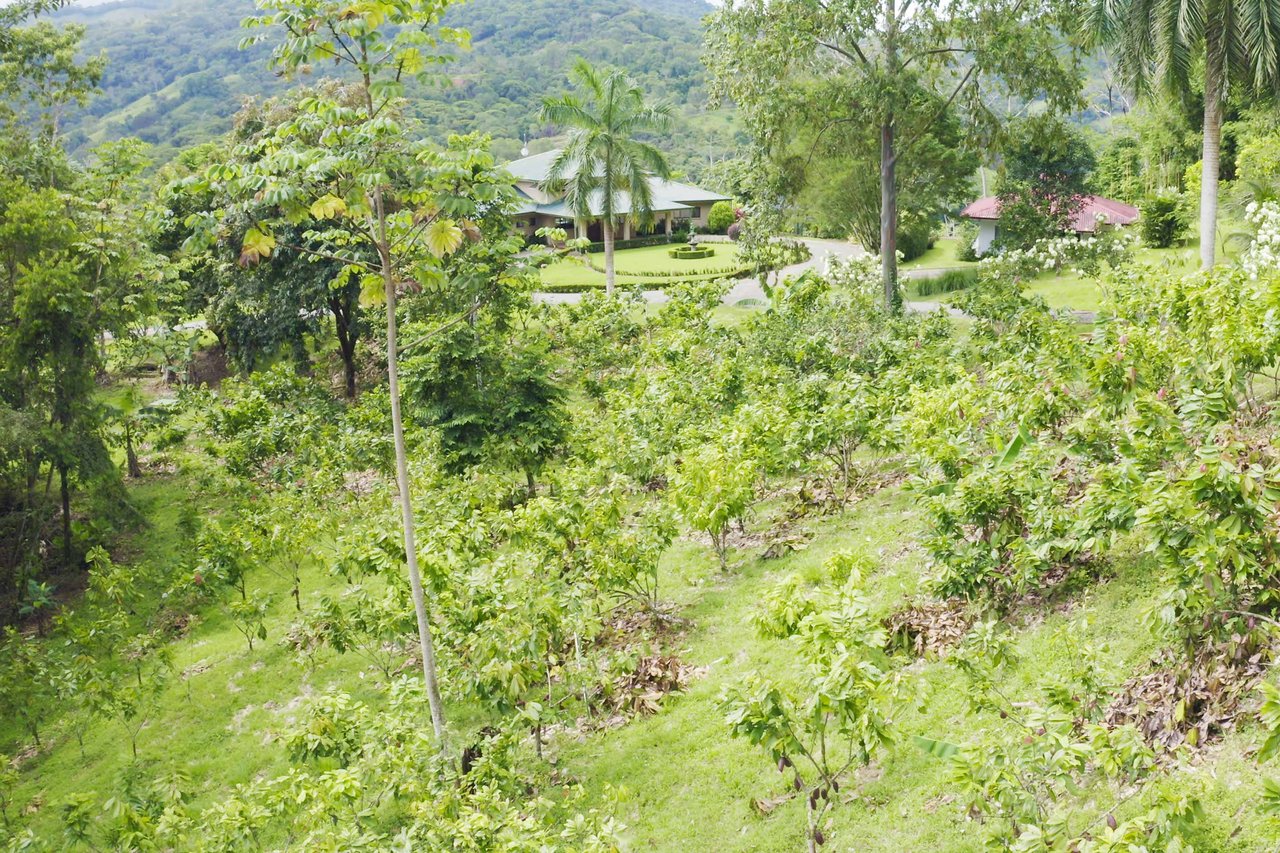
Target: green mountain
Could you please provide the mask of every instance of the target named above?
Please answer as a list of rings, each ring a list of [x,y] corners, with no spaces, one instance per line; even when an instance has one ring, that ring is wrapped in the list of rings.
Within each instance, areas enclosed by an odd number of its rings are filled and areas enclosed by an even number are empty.
[[[497,154],[515,158],[526,141],[535,152],[553,146],[552,130],[536,121],[541,98],[566,88],[565,70],[577,55],[628,69],[653,95],[678,105],[682,119],[664,143],[677,167],[694,176],[710,157],[718,159],[743,140],[731,115],[706,112],[706,73],[700,61],[702,34],[700,19],[713,8],[702,0],[475,0],[452,9],[446,23],[471,31],[473,47],[448,68],[448,81],[414,90],[411,109],[423,122],[428,136],[443,141],[450,133],[484,132],[493,136]],[[293,83],[278,78],[266,67],[270,48],[262,45],[242,51],[240,22],[253,12],[253,0],[123,0],[69,10],[59,17],[86,25],[85,52],[106,51],[111,63],[100,95],[84,109],[67,114],[64,125],[73,146],[79,149],[120,136],[137,136],[157,146],[161,156],[224,133],[245,98],[275,95]]]

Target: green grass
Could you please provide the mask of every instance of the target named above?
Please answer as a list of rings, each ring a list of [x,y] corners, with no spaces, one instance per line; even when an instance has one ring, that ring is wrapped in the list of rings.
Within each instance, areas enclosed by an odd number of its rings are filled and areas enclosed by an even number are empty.
[[[960,247],[960,241],[953,238],[941,238],[936,240],[934,246],[918,258],[903,263],[901,268],[908,271],[913,270],[957,268],[975,266],[977,262],[968,262],[959,260],[957,253]]]
[[[735,244],[714,244],[715,257],[692,260],[677,260],[668,256],[669,244],[616,251],[615,265],[618,285],[625,287],[637,286],[655,288],[676,280],[702,280],[733,275],[739,272],[738,248]],[[541,274],[544,285],[555,288],[574,287],[605,287],[605,277],[603,273],[590,268],[575,259],[564,259],[544,269]],[[590,255],[591,263],[603,269],[604,259],[603,252]]]

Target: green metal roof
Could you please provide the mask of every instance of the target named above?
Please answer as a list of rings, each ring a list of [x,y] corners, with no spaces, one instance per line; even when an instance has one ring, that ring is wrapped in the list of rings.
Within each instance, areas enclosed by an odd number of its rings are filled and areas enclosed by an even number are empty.
[[[651,211],[657,213],[690,210],[693,206],[731,200],[731,197],[709,191],[693,185],[650,177],[652,203]],[[545,181],[553,163],[560,154],[560,150],[553,150],[508,163],[505,168],[518,181],[540,184]],[[519,208],[516,215],[535,213],[562,218],[573,218],[573,213],[562,200],[539,205],[521,191]],[[622,192],[614,203],[618,215],[632,214],[630,195]],[[603,192],[598,192],[593,195],[590,207],[594,217],[603,213]]]

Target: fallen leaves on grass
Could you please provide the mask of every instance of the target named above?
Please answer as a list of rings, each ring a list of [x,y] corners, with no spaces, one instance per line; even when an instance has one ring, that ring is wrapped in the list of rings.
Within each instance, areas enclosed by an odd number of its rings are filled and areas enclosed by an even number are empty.
[[[1106,712],[1105,721],[1110,727],[1133,723],[1151,744],[1170,751],[1183,744],[1195,747],[1202,746],[1233,726],[1244,701],[1251,696],[1267,670],[1271,657],[1270,650],[1253,647],[1244,637],[1237,636],[1224,643],[1203,647],[1190,659],[1167,651],[1152,661],[1148,671],[1132,678],[1123,684]]]
[[[919,657],[930,655],[941,656],[949,649],[959,644],[970,629],[973,619],[962,600],[953,599],[945,601],[930,601],[909,606],[894,613],[884,619],[883,624],[887,632],[886,651],[900,650]]]

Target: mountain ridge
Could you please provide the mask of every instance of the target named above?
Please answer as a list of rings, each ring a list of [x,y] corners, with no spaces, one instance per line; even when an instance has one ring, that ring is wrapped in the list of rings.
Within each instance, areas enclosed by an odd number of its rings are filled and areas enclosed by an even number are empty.
[[[652,96],[674,103],[682,117],[664,143],[679,170],[693,175],[706,161],[745,139],[730,115],[706,113],[706,72],[701,63],[701,18],[715,8],[702,0],[533,0],[515,5],[506,0],[472,0],[450,10],[445,22],[472,32],[473,50],[459,55],[447,73],[452,85],[414,88],[410,108],[428,137],[442,142],[451,133],[485,132],[492,135],[497,156],[514,158],[525,144],[540,151],[554,143],[554,129],[541,125],[536,118],[543,96],[565,90],[568,64],[578,56],[629,70]],[[86,25],[85,53],[106,52],[110,62],[100,95],[82,110],[68,111],[63,124],[72,148],[81,151],[109,139],[135,135],[156,146],[160,159],[226,132],[244,97],[261,98],[284,92],[290,85],[268,69],[269,47],[262,44],[241,52],[242,20],[254,12],[253,0],[116,0],[99,5],[77,6],[59,13],[60,20]]]

